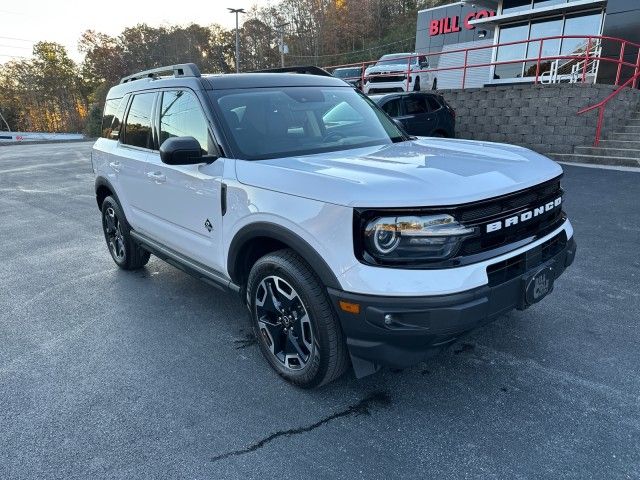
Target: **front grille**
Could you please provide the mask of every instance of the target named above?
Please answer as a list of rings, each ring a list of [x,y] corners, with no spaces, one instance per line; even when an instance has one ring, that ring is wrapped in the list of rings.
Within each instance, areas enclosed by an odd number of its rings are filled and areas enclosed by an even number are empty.
[[[538,238],[549,233],[560,225],[564,220],[564,215],[560,206],[508,227],[504,226],[504,220],[524,213],[553,201],[562,196],[559,178],[528,190],[486,201],[481,204],[475,204],[466,208],[461,207],[455,215],[464,225],[476,227],[479,233],[463,242],[458,253],[459,256],[471,256],[512,244],[525,241],[534,237]],[[486,226],[495,222],[503,222],[503,228],[493,232],[487,232]]]
[[[457,218],[459,221],[464,222],[479,220],[509,212],[515,209],[526,207],[538,202],[542,202],[552,196],[561,194],[560,180],[556,179],[525,191],[486,201],[481,204],[475,204],[469,208],[461,209],[460,213]]]
[[[372,74],[367,80],[372,83],[395,82],[400,82],[406,80],[406,75],[398,75],[376,74]]]
[[[355,209],[354,214],[354,251],[357,257],[366,264],[381,265],[392,268],[425,269],[452,268],[479,262],[502,255],[527,245],[549,234],[560,227],[566,219],[562,206],[562,192],[559,176],[551,181],[514,193],[478,202],[448,207],[416,207],[412,209]],[[448,213],[466,227],[473,227],[475,232],[462,241],[454,256],[445,260],[417,262],[410,259],[394,261],[378,261],[366,254],[362,232],[372,219],[380,216],[399,215],[427,215],[434,213]],[[519,265],[515,263],[507,265],[509,271],[518,271]],[[501,228],[488,228],[499,223]]]
[[[566,232],[562,231],[550,239],[530,250],[521,254],[503,261],[490,265],[487,269],[488,282],[491,287],[504,283],[540,266],[562,251],[567,246],[567,237]]]

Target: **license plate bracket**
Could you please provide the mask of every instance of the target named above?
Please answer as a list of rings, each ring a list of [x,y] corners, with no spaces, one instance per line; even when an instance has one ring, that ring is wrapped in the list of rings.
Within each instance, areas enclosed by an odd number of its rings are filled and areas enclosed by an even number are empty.
[[[539,269],[534,273],[523,279],[523,307],[526,308],[540,301],[550,293],[551,293],[554,287],[555,273],[554,268],[550,264]]]

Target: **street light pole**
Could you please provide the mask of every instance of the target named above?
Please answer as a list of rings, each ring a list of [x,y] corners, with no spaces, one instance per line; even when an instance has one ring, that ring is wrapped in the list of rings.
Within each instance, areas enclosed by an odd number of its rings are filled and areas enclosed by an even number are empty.
[[[239,30],[238,13],[246,13],[243,8],[237,9],[227,8],[230,12],[235,14],[236,24],[236,73],[239,73],[240,69],[240,63],[239,42]]]
[[[281,55],[281,67],[285,67],[285,54],[284,47],[285,49],[284,40],[284,27],[290,24],[288,23],[284,23],[282,24],[276,25],[277,30],[278,28],[279,36],[279,47]]]

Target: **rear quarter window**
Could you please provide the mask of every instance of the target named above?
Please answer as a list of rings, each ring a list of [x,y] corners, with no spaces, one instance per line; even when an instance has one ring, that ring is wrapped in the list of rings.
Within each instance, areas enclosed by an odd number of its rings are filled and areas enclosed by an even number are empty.
[[[122,98],[115,98],[106,100],[104,109],[103,114],[102,122],[101,135],[104,138],[111,138],[112,128],[116,114]]]

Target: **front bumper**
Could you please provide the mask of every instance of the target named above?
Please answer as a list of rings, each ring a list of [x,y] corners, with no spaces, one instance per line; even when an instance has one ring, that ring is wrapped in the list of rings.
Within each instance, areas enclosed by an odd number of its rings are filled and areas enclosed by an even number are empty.
[[[503,270],[492,274],[493,281],[486,285],[458,293],[434,296],[410,297],[387,297],[356,294],[330,289],[329,294],[341,321],[357,377],[361,377],[374,372],[384,365],[403,368],[416,364],[444,346],[453,342],[469,331],[488,323],[514,309],[524,309],[528,307],[524,285],[532,274],[546,268],[552,268],[554,280],[560,276],[568,266],[572,264],[576,253],[576,244],[573,236],[567,240],[565,236],[562,244],[546,256],[541,246],[523,253],[520,266],[516,270],[514,262],[506,263]],[[359,313],[347,313],[340,308],[340,300],[360,305]]]
[[[390,82],[375,82],[365,81],[364,92],[367,93],[372,93],[374,92],[383,93],[404,92],[413,90],[414,82],[413,77],[409,84],[409,88],[407,91],[407,83],[406,79],[402,81]]]

